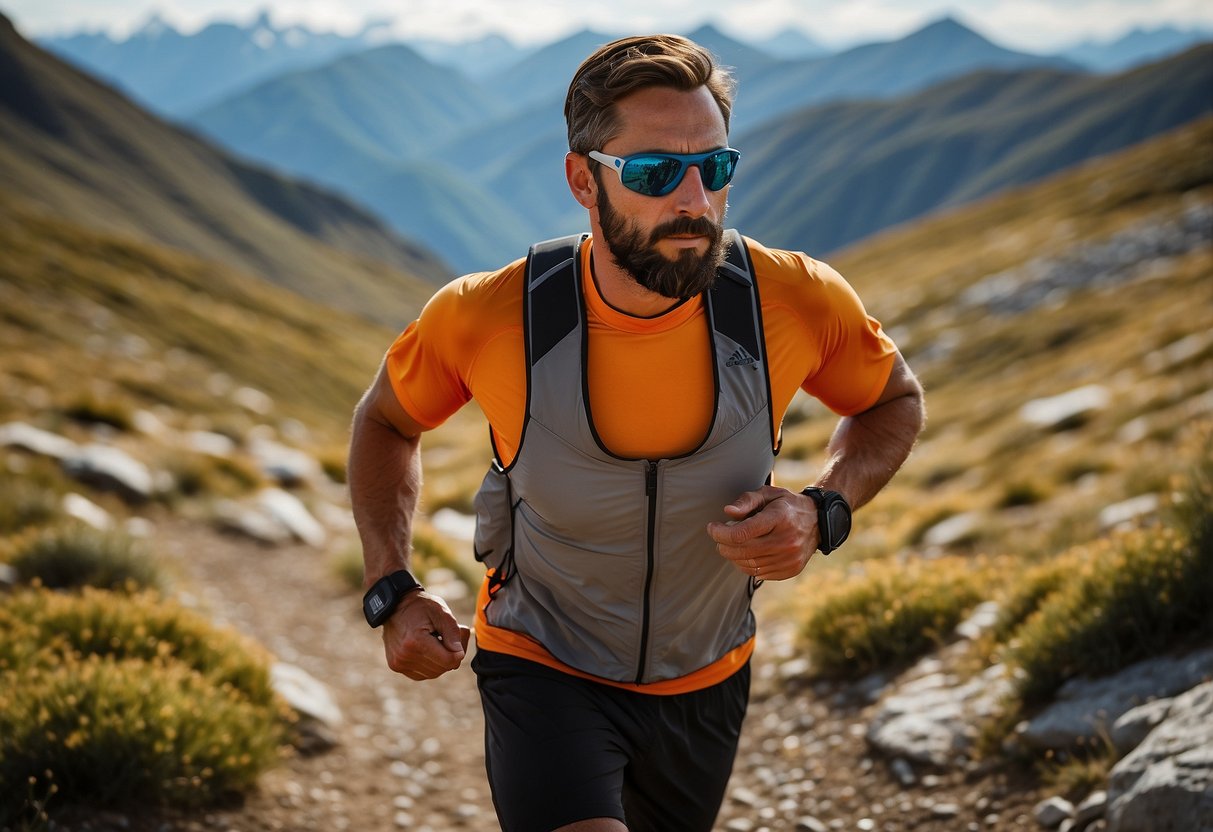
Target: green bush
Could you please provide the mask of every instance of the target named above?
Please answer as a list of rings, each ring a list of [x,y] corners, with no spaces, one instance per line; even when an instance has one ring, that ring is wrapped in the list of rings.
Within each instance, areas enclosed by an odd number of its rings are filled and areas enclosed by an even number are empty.
[[[133,802],[186,807],[203,805],[251,786],[260,772],[275,760],[282,732],[274,711],[251,703],[231,687],[216,686],[199,673],[179,663],[128,659],[115,662],[95,656],[72,656],[53,667],[38,666],[0,674],[0,794],[23,795],[40,779],[51,780],[65,801],[115,807]],[[9,812],[29,812],[29,806]]]
[[[801,632],[817,668],[823,672],[852,677],[913,660],[943,642],[980,599],[979,569],[970,561],[957,557],[901,564],[891,560],[865,562],[865,574],[847,579],[813,600]]]
[[[39,590],[29,590],[7,597],[0,606],[0,671],[56,662],[72,655],[95,655],[112,659],[173,660],[195,670],[217,686],[232,687],[256,705],[268,707],[274,700],[267,670],[268,656],[256,645],[233,631],[216,629],[209,621],[149,592],[127,595],[86,588],[79,596]]]
[[[0,601],[0,795],[27,795],[23,808],[0,802],[0,822],[35,820],[49,801],[111,806],[149,803],[179,806],[199,806],[246,788],[274,761],[291,719],[287,708],[271,691],[267,654],[256,645],[150,593],[125,595],[89,589],[76,596],[38,589],[19,592]]]
[[[45,528],[14,540],[9,561],[22,582],[29,583],[36,581],[50,588],[68,588],[90,586],[108,589],[120,589],[125,587],[156,588],[162,585],[161,573],[148,554],[129,536],[115,532],[103,532],[78,523],[69,523]]]
[[[1213,631],[1213,606],[1209,602],[1209,589],[1213,584],[1213,553],[1170,527],[1130,532],[1085,548],[1080,566],[1064,575],[1064,582],[1013,632],[1007,652],[1008,660],[1023,671],[1018,681],[1020,697],[1029,705],[1043,701],[1072,676],[1107,674],[1131,663]]]

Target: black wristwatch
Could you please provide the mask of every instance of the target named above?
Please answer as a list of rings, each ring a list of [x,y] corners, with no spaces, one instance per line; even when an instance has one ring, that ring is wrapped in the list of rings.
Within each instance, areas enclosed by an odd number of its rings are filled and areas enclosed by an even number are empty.
[[[372,627],[379,627],[389,618],[405,595],[415,590],[421,590],[422,586],[408,570],[398,570],[378,580],[365,594],[363,600],[363,610],[367,623]]]
[[[813,499],[818,508],[819,549],[824,555],[828,555],[844,543],[851,530],[852,511],[844,496],[835,491],[825,490],[815,486],[803,488],[802,493]]]

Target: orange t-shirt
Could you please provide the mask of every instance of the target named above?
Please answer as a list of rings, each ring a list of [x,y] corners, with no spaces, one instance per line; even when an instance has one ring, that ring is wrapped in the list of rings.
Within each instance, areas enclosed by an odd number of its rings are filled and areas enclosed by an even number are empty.
[[[706,315],[701,298],[695,297],[654,318],[635,318],[611,307],[599,296],[590,265],[591,245],[583,246],[581,270],[589,333],[588,368],[590,402],[596,429],[604,444],[618,456],[656,459],[678,455],[697,447],[709,427],[715,392]],[[402,407],[423,427],[436,427],[474,397],[486,415],[502,463],[508,465],[517,451],[525,416],[526,378],[523,333],[524,259],[495,272],[469,275],[442,287],[387,352],[387,372]],[[761,303],[771,389],[771,410],[775,434],[796,389],[802,389],[842,416],[868,409],[884,390],[897,350],[843,278],[828,266],[799,253],[768,249],[747,238]],[[482,587],[476,626],[479,646],[537,661],[577,675],[586,675],[560,663],[530,637],[489,625],[485,619],[486,590]],[[641,686],[599,680],[621,687],[653,693],[675,693],[703,688],[724,679],[750,657],[752,640],[719,661],[685,677]]]

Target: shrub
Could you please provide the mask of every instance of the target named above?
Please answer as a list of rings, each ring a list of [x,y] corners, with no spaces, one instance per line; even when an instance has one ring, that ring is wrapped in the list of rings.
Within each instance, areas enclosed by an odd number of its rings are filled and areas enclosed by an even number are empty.
[[[1018,691],[1028,705],[1042,701],[1072,676],[1105,674],[1204,633],[1213,633],[1213,607],[1208,602],[1209,587],[1213,585],[1213,553],[1171,528],[1158,528],[1127,533],[1086,547],[1078,556],[1080,567],[1068,571],[1063,582],[1015,632],[1007,652],[1009,660],[1023,670]]]
[[[475,589],[479,580],[476,567],[470,567],[459,559],[455,552],[433,531],[423,526],[413,526],[412,538],[411,570],[424,582],[426,574],[433,568],[443,568],[451,570],[469,588]],[[342,584],[360,592],[363,584],[364,569],[362,548],[355,544],[340,551],[331,559],[331,570]]]
[[[87,588],[79,595],[66,595],[45,590],[29,590],[12,595],[0,605],[0,671],[50,664],[73,655],[95,655],[117,660],[176,661],[193,669],[217,686],[234,688],[256,705],[267,707],[274,701],[267,670],[268,656],[258,646],[231,631],[219,630],[203,618],[146,592],[128,596]]]
[[[173,478],[176,493],[186,497],[209,495],[237,497],[254,491],[264,485],[264,478],[256,468],[243,460],[232,458],[211,457],[200,454],[178,454],[165,466]]]
[[[801,630],[816,666],[825,672],[851,677],[912,660],[944,641],[980,598],[979,573],[972,562],[958,557],[900,564],[890,560],[865,562],[866,574],[847,579],[815,600]]]
[[[200,617],[147,593],[128,596],[88,589],[78,596],[38,589],[20,592],[0,602],[0,794],[28,796],[22,810],[27,818],[43,809],[54,791],[67,801],[106,806],[148,802],[178,806],[201,805],[248,787],[273,760],[285,734],[290,713],[271,691],[266,652],[239,635],[216,628]]]
[[[115,589],[131,586],[138,588],[157,588],[163,582],[155,564],[130,536],[114,532],[104,532],[76,523],[63,525],[48,527],[14,541],[10,562],[22,582],[29,583],[36,580],[50,588],[66,588],[86,586]]]
[[[130,659],[114,662],[95,656],[71,656],[55,666],[38,666],[0,674],[0,794],[26,794],[39,777],[50,779],[66,800],[104,806],[151,802],[159,805],[198,806],[247,788],[275,758],[282,733],[274,713],[247,700],[230,686],[214,686],[201,674],[179,663]]]

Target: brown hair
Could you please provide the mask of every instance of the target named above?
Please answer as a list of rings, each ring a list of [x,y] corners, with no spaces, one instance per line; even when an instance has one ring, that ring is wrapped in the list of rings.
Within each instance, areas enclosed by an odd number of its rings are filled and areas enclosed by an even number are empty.
[[[707,86],[721,111],[727,132],[735,84],[728,71],[716,64],[708,51],[691,40],[675,35],[650,35],[620,39],[602,46],[582,63],[570,83],[564,107],[570,150],[581,153],[599,149],[617,133],[619,125],[614,104],[624,97],[643,88],[664,86],[686,91]]]

